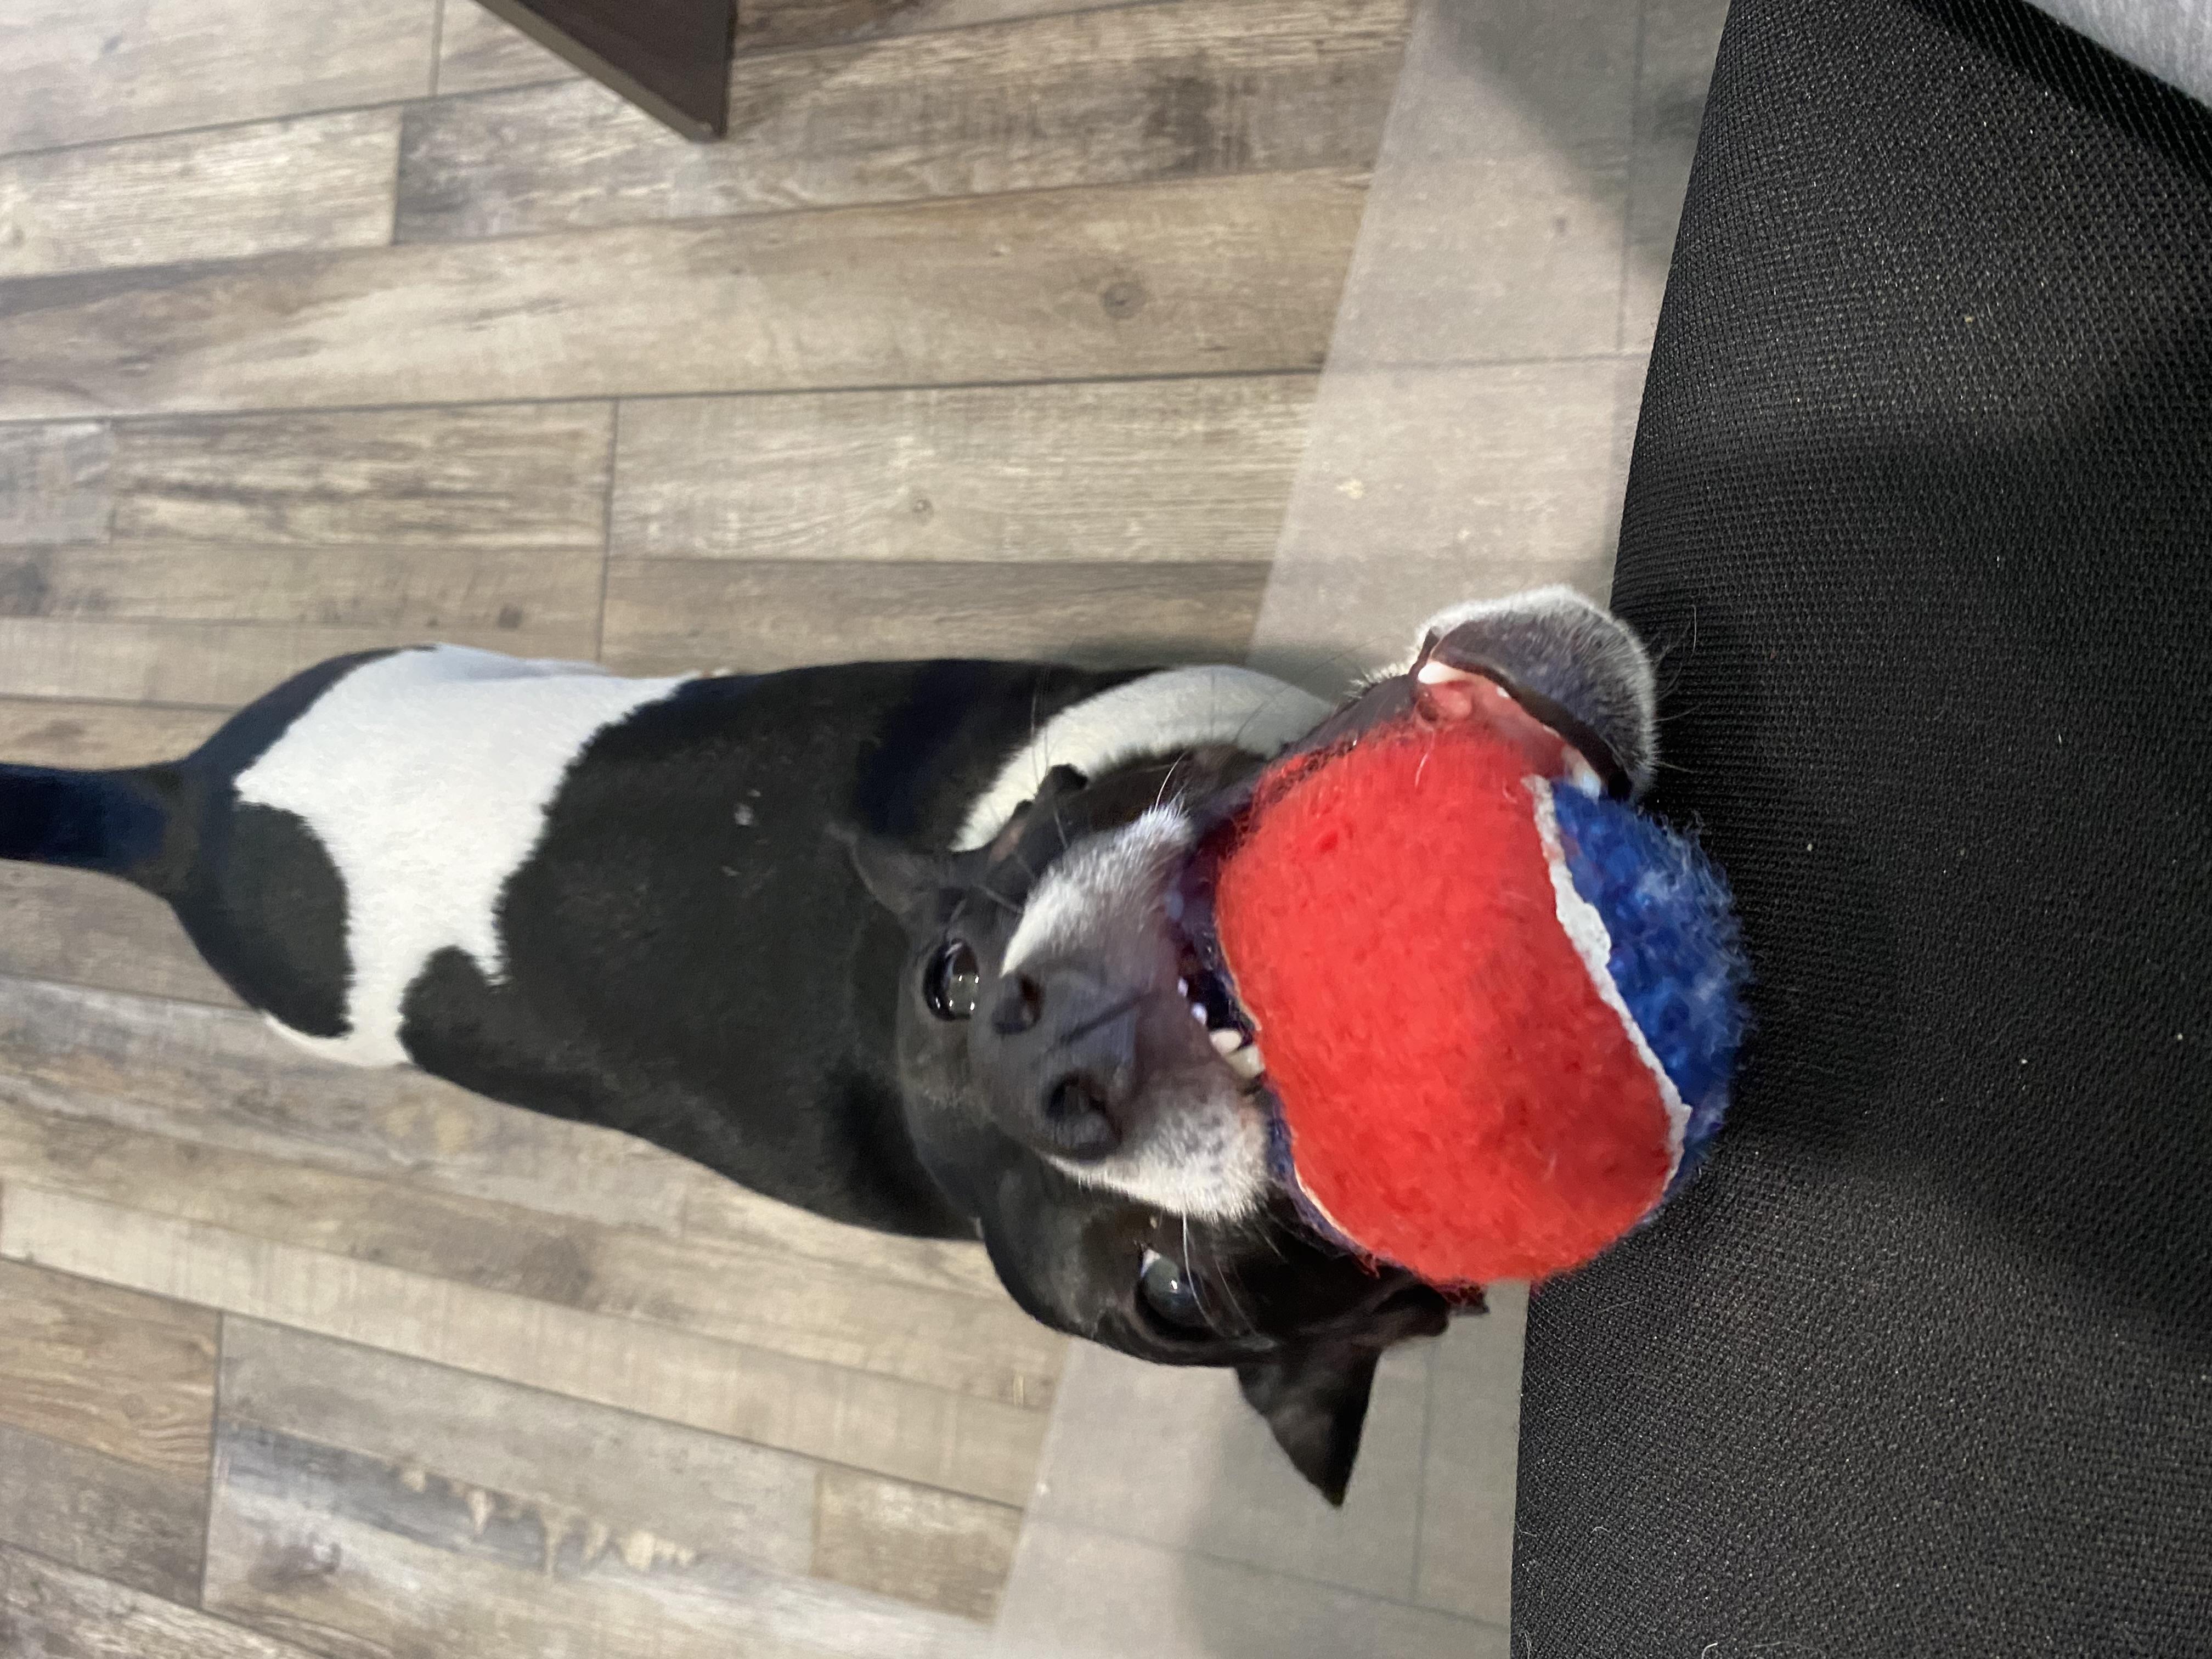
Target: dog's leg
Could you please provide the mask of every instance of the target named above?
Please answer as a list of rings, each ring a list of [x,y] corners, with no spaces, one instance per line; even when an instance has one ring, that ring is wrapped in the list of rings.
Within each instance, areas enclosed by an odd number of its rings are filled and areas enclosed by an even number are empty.
[[[1482,673],[1503,684],[1534,714],[1585,751],[1599,769],[1617,771],[1632,795],[1649,788],[1656,763],[1656,683],[1649,653],[1626,626],[1571,588],[1553,586],[1499,600],[1474,602],[1449,608],[1428,619],[1407,672],[1429,683],[1465,672]]]

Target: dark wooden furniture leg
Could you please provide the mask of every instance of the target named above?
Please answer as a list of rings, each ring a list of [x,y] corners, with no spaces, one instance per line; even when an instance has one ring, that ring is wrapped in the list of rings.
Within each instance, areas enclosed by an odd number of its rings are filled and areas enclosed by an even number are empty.
[[[481,0],[488,8],[686,137],[704,141],[726,134],[736,0]]]

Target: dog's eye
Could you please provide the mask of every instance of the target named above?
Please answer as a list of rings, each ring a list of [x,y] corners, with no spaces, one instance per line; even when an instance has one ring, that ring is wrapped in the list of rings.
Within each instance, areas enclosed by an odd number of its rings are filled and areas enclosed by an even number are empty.
[[[981,978],[980,966],[972,947],[956,939],[943,945],[931,960],[925,972],[923,990],[929,1010],[938,1019],[949,1022],[964,1020],[973,1016],[978,1003]]]
[[[1149,1310],[1168,1324],[1188,1329],[1205,1328],[1207,1324],[1194,1281],[1178,1261],[1146,1248],[1141,1258],[1139,1283],[1139,1294]]]

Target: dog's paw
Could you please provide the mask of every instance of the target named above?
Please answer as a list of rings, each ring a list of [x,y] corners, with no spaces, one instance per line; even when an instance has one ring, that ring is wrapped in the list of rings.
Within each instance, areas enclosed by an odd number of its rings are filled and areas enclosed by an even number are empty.
[[[1550,586],[1498,600],[1475,601],[1451,607],[1428,619],[1408,669],[1419,684],[1439,687],[1468,673],[1489,677],[1506,685],[1524,707],[1577,746],[1619,792],[1638,796],[1650,786],[1656,763],[1656,681],[1649,653],[1630,629],[1602,608],[1566,586]]]

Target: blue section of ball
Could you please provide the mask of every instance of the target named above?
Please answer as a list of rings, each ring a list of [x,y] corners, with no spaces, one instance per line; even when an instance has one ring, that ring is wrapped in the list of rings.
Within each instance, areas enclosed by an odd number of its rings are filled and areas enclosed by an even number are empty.
[[[1742,997],[1749,972],[1725,880],[1693,842],[1624,803],[1561,785],[1552,791],[1563,852],[1576,890],[1602,916],[1613,945],[1607,967],[1623,1000],[1689,1111],[1682,1158],[1668,1191],[1669,1196],[1692,1174],[1725,1115],[1729,1084],[1748,1022]]]

